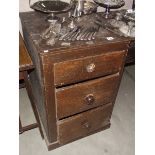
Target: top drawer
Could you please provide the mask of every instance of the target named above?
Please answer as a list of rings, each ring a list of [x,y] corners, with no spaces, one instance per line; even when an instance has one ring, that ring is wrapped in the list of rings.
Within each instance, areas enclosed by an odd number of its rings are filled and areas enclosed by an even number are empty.
[[[66,61],[54,64],[54,80],[55,86],[61,86],[63,85],[75,83],[81,81],[87,80],[93,78],[99,77],[110,74],[120,71],[122,63],[123,63],[125,52],[123,51],[114,51],[116,52],[106,53],[101,55],[91,56],[83,58]]]

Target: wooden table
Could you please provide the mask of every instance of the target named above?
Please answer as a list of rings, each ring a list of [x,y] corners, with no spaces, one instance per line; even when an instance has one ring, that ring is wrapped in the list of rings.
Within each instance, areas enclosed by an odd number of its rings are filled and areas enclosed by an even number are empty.
[[[28,53],[23,40],[21,34],[19,34],[19,80],[24,80],[24,79],[27,75],[27,71],[34,68],[33,62],[32,61]]]
[[[105,29],[93,41],[88,43],[85,41],[75,41],[70,44],[70,46],[63,46],[61,41],[57,41],[54,46],[47,45],[45,40],[41,38],[41,33],[50,25],[46,20],[46,14],[35,12],[28,12],[24,13],[20,13],[20,16],[23,29],[23,33],[27,48],[29,49],[31,57],[35,66],[35,70],[29,74],[29,76],[33,92],[36,102],[35,102],[42,122],[45,139],[49,150],[56,148],[73,141],[108,128],[110,127],[110,120],[115,101],[119,87],[122,75],[127,53],[131,39],[119,36]],[[115,39],[109,41],[106,37],[111,37]],[[59,16],[65,15],[64,13]]]
[[[29,71],[33,71],[31,70],[34,69],[34,66],[32,61],[25,46],[24,41],[20,33],[19,36],[19,80],[23,80],[22,83],[24,83],[29,97],[31,102],[32,107],[37,123],[34,123],[23,127],[21,121],[19,117],[19,132],[20,134],[26,131],[34,128],[39,127],[40,132],[42,137],[43,137],[42,131],[41,127],[40,122],[37,111],[36,106],[35,106],[32,92],[31,87],[29,83],[28,74]],[[22,86],[23,88],[23,85]]]

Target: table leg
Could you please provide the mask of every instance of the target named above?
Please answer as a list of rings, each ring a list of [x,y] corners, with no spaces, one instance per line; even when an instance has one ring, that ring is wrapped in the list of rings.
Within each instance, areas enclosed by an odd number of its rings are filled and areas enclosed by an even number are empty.
[[[32,91],[31,84],[30,84],[27,71],[26,71],[22,74],[24,74],[24,79],[27,92],[31,103],[32,107],[36,120],[38,124],[39,129],[42,139],[44,139],[44,137],[41,126],[39,117],[36,105],[35,106],[35,101]]]

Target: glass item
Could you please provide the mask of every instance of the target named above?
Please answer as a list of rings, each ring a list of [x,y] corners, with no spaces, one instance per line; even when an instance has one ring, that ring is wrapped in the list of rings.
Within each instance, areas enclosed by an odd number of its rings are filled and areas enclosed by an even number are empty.
[[[109,18],[110,9],[117,9],[125,5],[125,4],[124,0],[94,0],[94,2],[98,4],[100,6],[106,8],[105,13],[105,18]]]
[[[73,16],[76,17],[78,17],[82,15],[83,13],[85,15],[97,12],[97,7],[99,6],[95,3],[91,2],[88,0],[75,0],[75,8]]]
[[[81,16],[83,12],[84,8],[84,0],[78,0],[76,6],[74,14],[76,14],[77,17]]]
[[[131,9],[129,10],[119,10],[119,11],[115,13],[115,17],[111,19],[109,19],[106,25],[106,28],[110,29],[110,31],[114,31],[113,32],[122,36],[129,37],[135,37],[135,14],[133,10]]]
[[[60,33],[61,29],[61,24],[57,22],[55,23],[50,23],[49,27],[45,30],[43,31],[41,37],[42,35],[42,39],[48,39],[52,36],[56,36]]]
[[[124,16],[125,19],[129,21],[135,21],[135,10],[131,9],[127,10]]]
[[[46,40],[46,44],[48,45],[52,45],[51,46],[55,45],[56,42],[60,34],[61,30],[61,24],[58,22],[53,23],[51,22],[48,28],[43,31],[41,35],[42,39]]]
[[[40,11],[45,13],[49,13],[49,17],[48,15],[47,19],[50,23],[51,22],[59,20],[59,17],[58,17],[54,14],[66,12],[70,10],[73,6],[73,1],[71,0],[68,1],[64,0],[29,0],[29,2],[30,8],[35,9],[33,10]]]

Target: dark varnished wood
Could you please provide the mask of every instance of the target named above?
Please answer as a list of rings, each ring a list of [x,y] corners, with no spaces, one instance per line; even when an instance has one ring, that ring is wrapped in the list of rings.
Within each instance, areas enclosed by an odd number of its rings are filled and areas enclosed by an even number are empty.
[[[110,118],[118,90],[121,79],[127,51],[129,47],[130,39],[114,35],[112,32],[107,32],[109,36],[114,36],[114,41],[108,41],[104,39],[97,38],[92,45],[89,45],[79,41],[72,43],[70,47],[61,47],[61,41],[59,41],[53,46],[46,45],[45,41],[41,40],[40,36],[43,29],[48,28],[48,23],[45,21],[46,15],[36,12],[28,12],[26,13],[21,13],[20,15],[23,29],[24,39],[30,55],[35,65],[35,70],[29,74],[33,93],[36,101],[36,105],[42,122],[47,143],[49,149],[53,149],[75,140],[110,127]],[[86,116],[93,124],[91,131],[84,132],[79,126],[79,124]],[[82,98],[86,95],[88,102],[92,103],[94,99],[88,95],[93,92],[97,98],[97,104],[93,106],[92,104],[85,106],[83,106]],[[85,68],[91,64],[95,64],[95,69],[91,72],[87,72]],[[74,97],[79,101],[73,109]],[[73,127],[71,136],[66,133]],[[103,122],[107,119],[106,123]]]
[[[23,80],[24,78],[23,72],[21,72],[23,71],[19,72],[19,80]]]
[[[28,75],[28,71],[32,70],[34,67],[33,63],[31,59],[25,46],[24,41],[21,36],[21,34],[19,34],[19,80],[23,80],[24,81],[24,85],[26,89],[31,102],[32,107],[37,123],[34,123],[26,126],[22,126],[22,124],[20,118],[19,119],[19,132],[20,134],[26,131],[39,127],[40,135],[41,133],[42,138],[44,137],[43,134],[41,127],[40,120],[39,121],[38,111],[37,111],[32,91],[31,86],[29,82]]]
[[[92,135],[93,134],[107,129],[110,128],[111,125],[109,121],[109,124],[108,124],[101,128],[88,133],[86,134],[88,135],[83,135],[77,138],[74,138],[74,139],[70,141],[65,143],[66,144],[61,144],[57,141],[52,143],[49,143],[48,138],[47,139],[46,134],[44,130],[43,130],[45,137],[44,136],[46,144],[49,151],[57,148],[67,144],[75,141],[80,139],[81,138],[85,137],[86,136]]]
[[[30,57],[25,46],[23,38],[22,37],[20,33],[19,36],[19,71],[29,70],[30,69],[34,68],[34,66]],[[22,78],[20,74],[20,80]]]
[[[116,88],[118,84],[119,80],[119,74],[116,74],[112,75],[97,79],[78,84],[72,85],[71,86],[59,89],[56,91],[57,109],[57,115],[59,119],[84,111],[113,101],[113,95]],[[88,100],[92,95],[92,102],[88,102],[90,101]]]
[[[129,47],[126,59],[126,65],[134,64],[135,62],[135,42],[136,41],[132,40],[129,45]]]
[[[64,85],[81,81],[94,78],[103,76],[111,74],[118,72],[121,68],[123,57],[125,53],[126,52],[120,51],[116,52],[113,52],[100,55],[98,55],[87,57],[82,58],[74,60],[74,59],[72,60],[59,63],[56,63],[54,66],[55,84],[56,86],[60,86]],[[86,70],[92,65],[94,65],[94,69],[92,71]]]
[[[43,82],[44,84],[44,90],[43,94],[45,98],[45,102],[46,106],[45,105],[47,118],[48,136],[49,140],[51,142],[57,141],[57,127],[56,120],[57,122],[56,117],[56,107],[55,96],[54,98],[55,94],[54,79],[53,68],[53,64],[51,64],[45,63],[44,57],[41,57],[41,61],[43,65],[42,66],[42,72],[44,76]],[[49,78],[50,76],[50,79],[47,84],[46,78]],[[51,84],[48,84],[49,83]]]
[[[63,120],[58,122],[59,132],[59,140],[60,144],[64,144],[68,142],[68,141],[72,141],[75,138],[82,137],[80,136],[86,135],[93,131],[101,128],[108,124],[109,124],[110,120],[110,115],[112,108],[112,104],[107,104],[107,105],[90,110],[69,118],[67,118]]]
[[[22,134],[23,133],[21,121],[19,116],[19,134]]]
[[[20,121],[20,125],[19,129],[20,127],[19,132],[21,134],[26,131],[39,127],[38,124],[39,123],[34,123],[26,126],[22,126],[21,122]]]
[[[40,55],[40,61],[42,73],[43,81],[43,89],[44,97],[46,98],[44,101],[46,114],[46,118],[42,118],[42,120],[46,120],[47,122],[48,123],[44,126],[48,128],[44,129],[48,131],[46,133],[51,136],[46,136],[50,139],[48,139],[51,143],[55,141],[56,141],[57,137],[56,113],[55,108],[56,110],[56,105],[55,96],[55,88],[54,67],[55,63],[63,62],[61,61],[63,60],[67,61],[74,57],[75,54],[77,59],[83,57],[83,52],[85,56],[87,52],[87,56],[95,56],[97,52],[94,52],[86,51],[90,48],[86,48],[85,51],[82,49],[77,50],[73,50],[63,51],[63,54],[60,50],[60,53],[53,54],[49,53],[48,56],[45,52],[44,55],[42,52]],[[127,42],[125,42],[122,46],[119,44],[114,45],[114,47],[110,49],[116,52],[117,53],[118,51],[113,50],[115,49],[122,50],[122,47],[127,48]],[[107,50],[109,47],[106,49],[107,46],[106,45],[104,46],[103,44],[102,49],[100,52],[102,55],[102,52],[107,54],[113,52]],[[124,49],[121,53],[122,59],[125,59],[125,55],[126,51]],[[121,69],[115,69],[118,71]],[[101,46],[99,46],[100,48],[101,50]],[[40,86],[35,86],[38,87]]]

